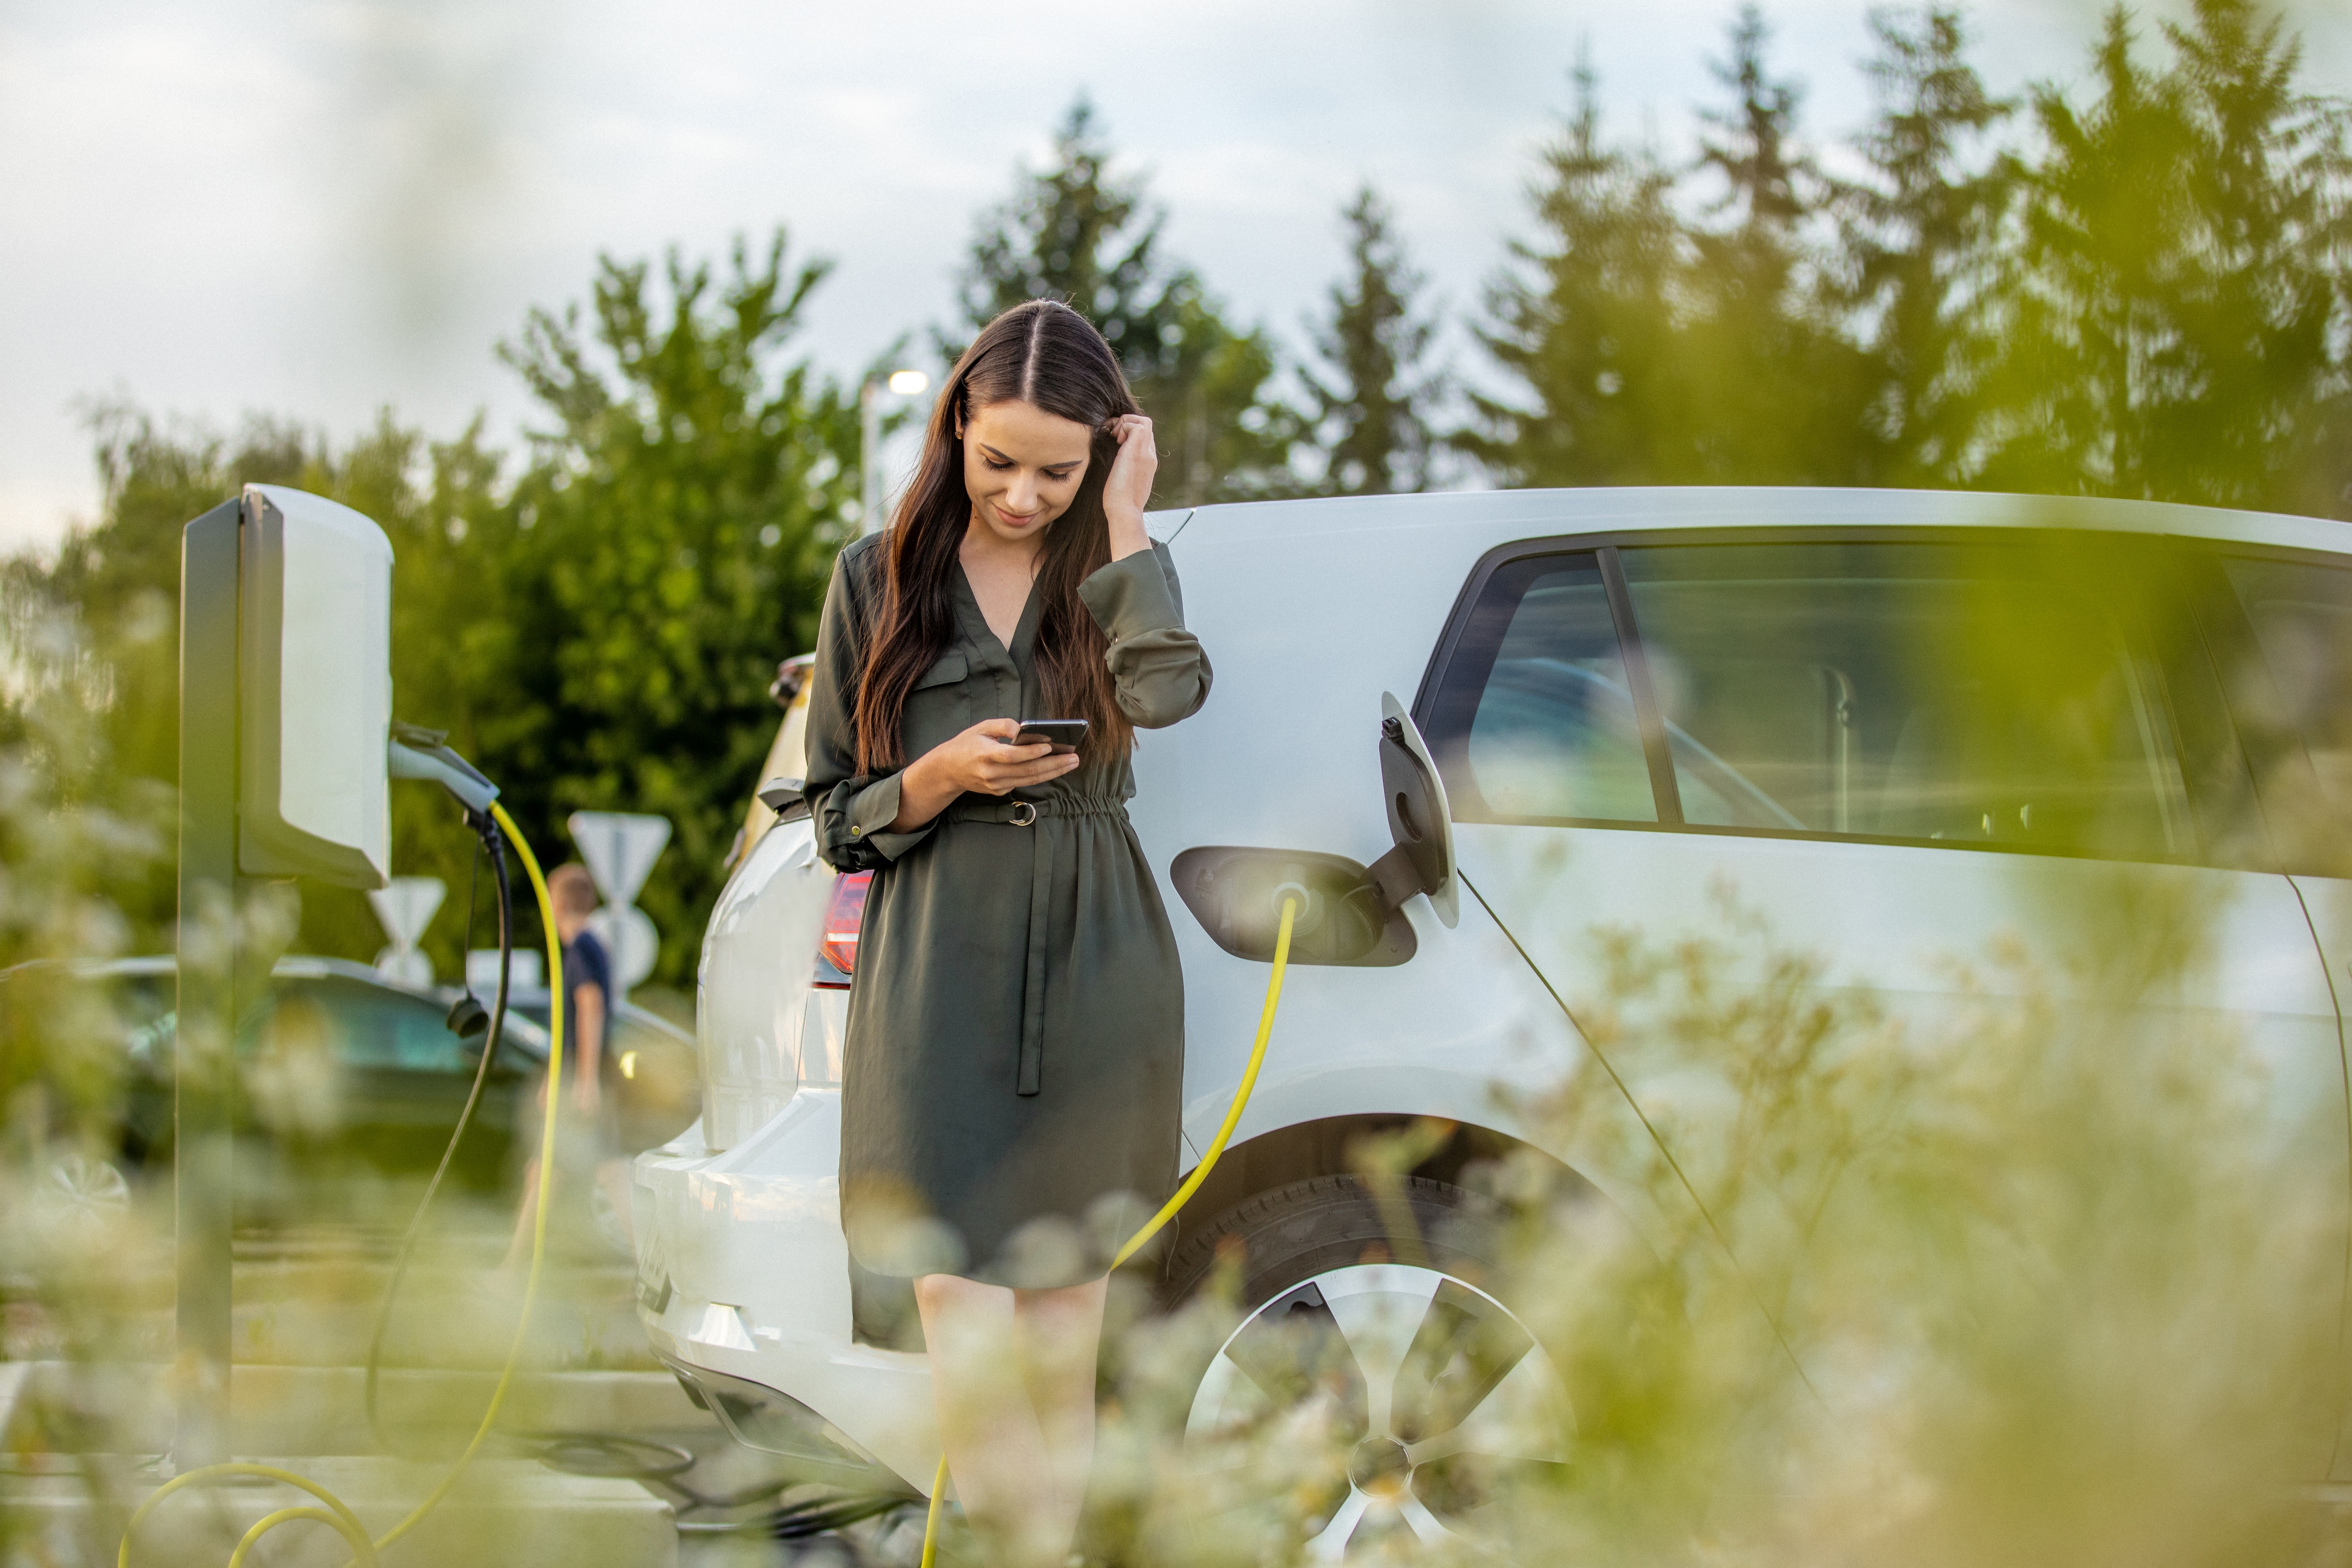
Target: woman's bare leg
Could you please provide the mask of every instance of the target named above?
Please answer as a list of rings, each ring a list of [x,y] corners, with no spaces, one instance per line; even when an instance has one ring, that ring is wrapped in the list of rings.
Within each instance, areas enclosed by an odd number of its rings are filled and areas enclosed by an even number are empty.
[[[1022,1372],[1013,1290],[947,1275],[928,1275],[913,1282],[929,1351],[940,1436],[958,1499],[994,1559],[1016,1565],[1057,1565],[1067,1554],[1073,1531],[1061,1527],[1055,1468]]]
[[[1055,1289],[1015,1290],[1013,1310],[1022,1376],[1043,1437],[1053,1486],[1053,1517],[1059,1552],[1066,1556],[1076,1538],[1093,1463],[1096,1432],[1097,1362],[1108,1282],[1107,1279]]]

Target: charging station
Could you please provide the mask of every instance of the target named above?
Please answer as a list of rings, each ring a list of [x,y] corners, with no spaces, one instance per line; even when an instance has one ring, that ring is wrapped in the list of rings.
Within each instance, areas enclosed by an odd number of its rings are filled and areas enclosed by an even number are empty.
[[[175,1150],[177,1433],[173,1458],[182,1471],[227,1458],[232,1341],[231,1258],[236,1024],[260,997],[275,956],[252,941],[241,913],[248,882],[305,877],[367,890],[385,886],[389,869],[391,542],[374,521],[341,504],[284,487],[248,484],[240,494],[186,524],[183,542]]]
[[[671,1505],[633,1481],[552,1472],[539,1461],[480,1456],[513,1387],[542,1277],[551,1177],[539,1183],[521,1306],[493,1390],[465,1448],[427,1487],[387,1441],[376,1398],[385,1331],[412,1250],[493,1067],[509,1004],[513,911],[506,858],[510,851],[529,880],[544,932],[556,931],[545,875],[492,784],[434,731],[393,721],[389,633],[394,552],[381,528],[349,507],[287,488],[253,485],[184,528],[175,1095],[176,1358],[169,1390],[173,1426],[168,1476],[125,1521],[117,1561],[126,1563],[155,1510],[181,1490],[236,1481],[238,1492],[213,1491],[209,1515],[177,1509],[173,1527],[183,1548],[210,1525],[242,1531],[226,1560],[236,1568],[263,1535],[295,1521],[332,1526],[360,1568],[373,1568],[384,1549],[421,1531],[413,1551],[445,1556],[495,1527],[507,1562],[675,1562]],[[375,893],[390,884],[389,783],[399,778],[437,784],[456,801],[491,863],[498,894],[499,959],[494,1003],[486,1012],[469,992],[450,1011],[449,1028],[484,1037],[470,1093],[394,1257],[367,1353],[361,1400],[375,1447],[355,1456],[340,1447],[311,1451],[303,1465],[333,1475],[334,1489],[278,1461],[232,1458],[233,1243],[237,1025],[262,997],[278,952],[251,897],[258,885],[304,877]],[[551,1016],[539,1146],[542,1170],[551,1170],[564,1085],[562,1014]],[[496,1499],[454,1492],[468,1468],[500,1472]],[[354,1506],[388,1520],[405,1498],[416,1499],[388,1529],[362,1520]],[[550,943],[546,962],[560,991],[560,949]],[[277,1506],[290,1491],[324,1506]]]

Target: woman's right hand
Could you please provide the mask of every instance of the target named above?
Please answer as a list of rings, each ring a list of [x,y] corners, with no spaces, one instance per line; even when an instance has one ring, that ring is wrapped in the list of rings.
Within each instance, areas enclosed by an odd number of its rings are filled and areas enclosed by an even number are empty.
[[[909,831],[933,819],[959,795],[969,792],[1001,796],[1018,789],[1044,784],[1076,769],[1082,760],[1076,752],[1055,755],[1047,743],[1011,744],[1021,727],[1015,719],[1002,718],[984,721],[963,731],[909,764],[901,778],[901,808],[890,830]]]

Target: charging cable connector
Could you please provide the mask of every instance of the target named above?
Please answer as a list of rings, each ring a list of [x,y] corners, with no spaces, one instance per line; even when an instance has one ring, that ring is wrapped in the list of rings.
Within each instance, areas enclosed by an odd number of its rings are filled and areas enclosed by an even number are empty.
[[[487,815],[500,793],[499,787],[446,744],[446,732],[397,721],[392,725],[389,751],[390,777],[439,783],[473,814]]]

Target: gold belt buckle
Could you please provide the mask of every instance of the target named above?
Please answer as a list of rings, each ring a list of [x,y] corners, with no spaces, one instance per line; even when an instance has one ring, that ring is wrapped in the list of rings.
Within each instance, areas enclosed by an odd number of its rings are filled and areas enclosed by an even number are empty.
[[[1032,826],[1037,819],[1037,811],[1034,803],[1024,800],[1013,803],[1010,823],[1014,826]]]

